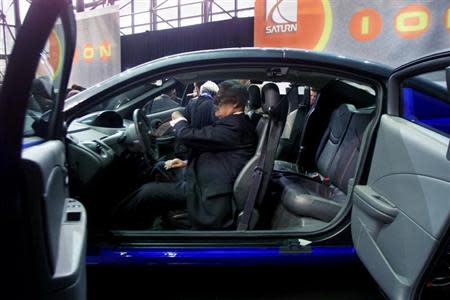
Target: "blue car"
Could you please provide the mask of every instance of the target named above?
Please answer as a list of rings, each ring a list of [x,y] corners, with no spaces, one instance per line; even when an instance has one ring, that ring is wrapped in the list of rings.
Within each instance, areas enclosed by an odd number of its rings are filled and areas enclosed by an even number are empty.
[[[130,69],[66,99],[76,36],[75,22],[70,1],[52,0],[32,3],[9,60],[0,98],[0,176],[2,184],[1,210],[6,254],[7,289],[21,299],[37,295],[43,298],[85,299],[86,295],[85,265],[179,265],[208,266],[277,265],[320,266],[334,264],[344,265],[360,260],[389,299],[411,299],[426,295],[428,291],[449,284],[448,259],[450,212],[450,51],[430,55],[395,69],[372,62],[301,50],[244,48],[192,52],[161,58]],[[193,229],[188,210],[168,210],[145,229],[109,228],[109,214],[114,205],[144,183],[162,179],[157,167],[160,163],[177,157],[177,138],[169,123],[174,112],[183,112],[191,100],[194,83],[210,80],[218,83],[236,78],[248,87],[249,97],[246,113],[254,123],[258,136],[258,149],[235,179],[232,203],[236,210],[235,223],[225,230]],[[46,62],[46,42],[54,25],[62,30],[63,61],[55,71]]]

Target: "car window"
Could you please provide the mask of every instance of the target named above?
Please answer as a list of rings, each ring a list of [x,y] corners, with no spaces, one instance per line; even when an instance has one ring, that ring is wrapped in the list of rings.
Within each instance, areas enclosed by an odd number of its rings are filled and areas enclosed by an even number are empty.
[[[59,89],[65,52],[65,40],[61,21],[58,19],[48,39],[45,47],[41,54],[41,56],[32,85],[28,102],[23,134],[25,138],[38,136],[44,138],[47,136],[48,123],[53,112]]]
[[[161,112],[177,108],[181,106],[181,104],[175,100],[172,99],[169,95],[163,94],[154,99],[150,112],[147,111],[148,114],[152,114]]]
[[[450,107],[449,96],[445,76],[445,69],[439,71],[422,74],[408,79],[403,82],[402,89],[402,112],[404,118],[438,132],[450,136]]]
[[[145,82],[114,96],[113,96],[99,104],[90,109],[87,113],[91,113],[99,111],[108,110],[116,110],[133,100],[150,92],[154,89],[160,88],[168,79],[164,80],[158,80],[151,82]],[[155,98],[154,101],[151,113],[155,113],[175,108],[181,106],[181,99],[177,95],[176,89],[171,90],[167,92],[168,93]],[[159,101],[159,97],[165,97],[163,101]],[[152,98],[149,98],[144,106],[148,106],[148,102]]]
[[[112,97],[105,101],[97,105],[87,112],[90,113],[98,111],[109,110],[116,110],[137,97],[157,87],[160,86],[153,82],[145,82],[124,92]]]

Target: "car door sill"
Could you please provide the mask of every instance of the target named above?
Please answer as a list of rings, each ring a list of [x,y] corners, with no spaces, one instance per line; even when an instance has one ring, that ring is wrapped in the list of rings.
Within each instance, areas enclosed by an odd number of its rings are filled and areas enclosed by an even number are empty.
[[[142,246],[149,245],[153,246],[160,245],[174,245],[174,244],[186,246],[205,245],[263,245],[271,245],[283,243],[287,240],[300,239],[310,241],[314,244],[330,244],[335,245],[339,244],[346,245],[351,244],[349,233],[349,224],[342,224],[333,229],[324,230],[306,233],[295,231],[266,230],[256,231],[159,231],[115,230],[90,234],[91,245],[109,243],[116,245],[129,245]]]

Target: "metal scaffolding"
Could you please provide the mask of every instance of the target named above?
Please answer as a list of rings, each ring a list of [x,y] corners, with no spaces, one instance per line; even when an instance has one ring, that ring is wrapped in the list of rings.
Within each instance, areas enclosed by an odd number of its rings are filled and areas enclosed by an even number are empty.
[[[21,24],[21,9],[19,0],[1,0],[0,3],[0,65],[0,82],[4,81],[3,80],[4,74],[8,60],[8,58],[14,44],[15,37],[20,28]]]
[[[243,17],[250,17],[254,15],[254,1],[250,0],[90,0],[76,0],[76,6],[78,11],[86,10],[109,5],[117,5],[120,9],[120,26],[122,35],[132,34],[141,32],[168,29],[229,19]]]
[[[186,26],[243,17],[249,17],[254,16],[254,0],[72,0],[75,11],[79,12],[96,9],[107,6],[116,5],[120,10],[120,31],[121,35],[133,34],[142,32],[176,28]],[[2,82],[8,59],[10,53],[14,44],[15,37],[27,12],[29,6],[32,0],[0,0],[0,82]]]

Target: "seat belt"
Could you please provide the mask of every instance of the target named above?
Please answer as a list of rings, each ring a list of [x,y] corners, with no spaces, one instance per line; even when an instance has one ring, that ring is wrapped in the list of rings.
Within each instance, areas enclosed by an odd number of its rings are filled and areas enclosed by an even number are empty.
[[[309,111],[309,99],[307,99],[308,103],[306,103],[305,99],[301,99],[303,103],[299,103],[297,110],[297,112],[294,120],[292,130],[294,131],[293,133],[293,137],[289,140],[292,140],[290,147],[292,151],[290,152],[292,153],[296,156],[297,156],[299,151],[300,145],[300,139],[303,127],[304,123],[306,119],[306,115],[307,115]],[[288,157],[291,159],[294,157]]]
[[[296,165],[298,166],[299,170],[303,170],[301,165],[303,156],[305,151],[305,147],[303,145],[304,138],[305,134],[305,130],[308,123],[310,117],[314,112],[320,99],[320,93],[317,97],[316,101],[311,107],[310,102],[310,88],[305,88],[304,97],[303,101],[307,101],[308,104],[307,104],[309,108],[305,116],[305,120],[302,129],[299,140],[298,147],[295,148],[297,156],[296,159]]]
[[[261,191],[264,190],[265,192],[265,186],[262,185],[264,176],[270,176],[272,171],[273,166],[266,161],[266,153],[276,156],[275,155],[278,145],[275,137],[280,136],[284,126],[272,126],[272,121],[269,124],[268,132],[266,136],[266,142],[267,143],[263,144],[261,157],[255,169],[252,177],[251,186],[249,193],[247,197],[244,209],[241,214],[238,225],[238,230],[248,230],[254,208],[257,201],[261,196]]]
[[[266,153],[271,153],[275,156],[279,140],[274,141],[276,136],[280,137],[284,128],[284,121],[285,120],[278,120],[283,126],[275,127],[272,126],[274,121],[271,112],[276,111],[283,103],[287,98],[286,96],[280,99],[278,104],[273,107],[270,107],[268,112],[269,116],[268,122],[269,122],[267,131],[264,136],[264,142],[262,146],[260,158],[252,176],[251,187],[248,194],[244,208],[240,215],[237,230],[246,230],[248,229],[252,214],[256,201],[260,197],[261,183],[264,175],[271,173],[272,167],[269,169],[266,163]],[[269,148],[269,141],[273,142]]]

